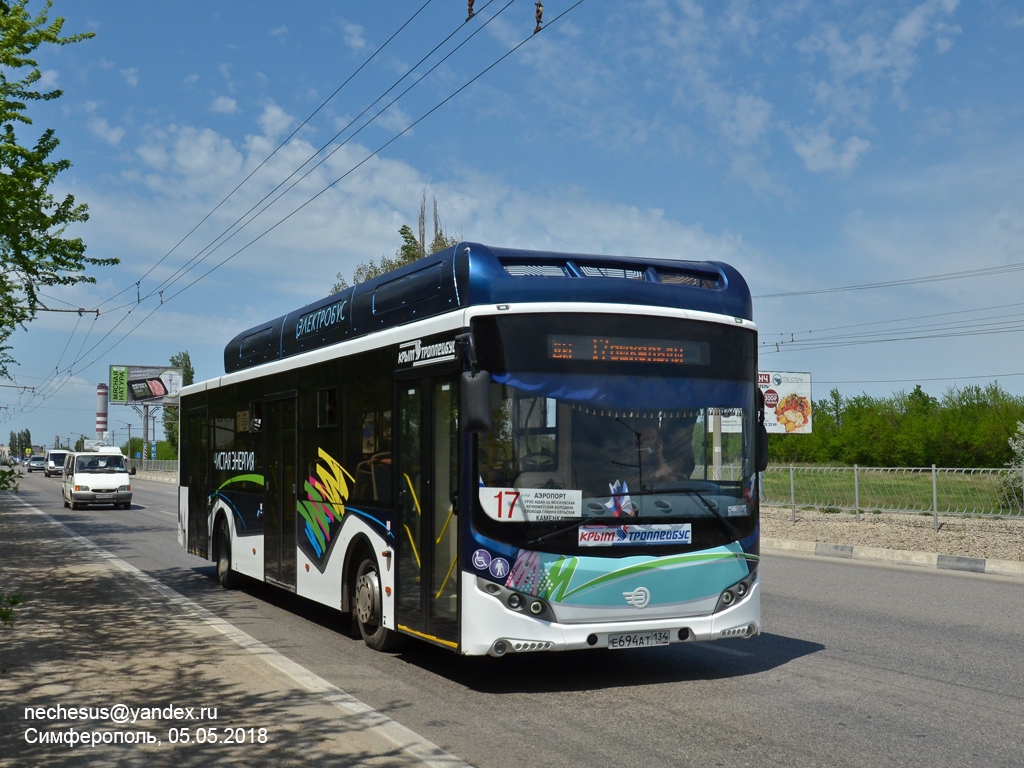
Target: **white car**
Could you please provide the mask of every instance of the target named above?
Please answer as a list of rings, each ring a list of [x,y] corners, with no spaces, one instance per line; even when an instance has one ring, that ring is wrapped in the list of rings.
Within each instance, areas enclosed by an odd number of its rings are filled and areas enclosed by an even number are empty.
[[[134,468],[129,472],[125,458],[121,453],[104,452],[68,453],[65,459],[62,482],[62,493],[64,506],[76,509],[90,505],[109,504],[115,508],[130,509],[132,497],[130,475],[136,474]]]

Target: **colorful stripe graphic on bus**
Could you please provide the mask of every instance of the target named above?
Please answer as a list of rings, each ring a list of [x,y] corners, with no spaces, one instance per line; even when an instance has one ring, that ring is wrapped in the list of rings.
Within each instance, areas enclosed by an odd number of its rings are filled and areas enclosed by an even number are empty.
[[[255,473],[248,473],[231,477],[219,486],[208,498],[208,510],[212,511],[213,505],[219,500],[231,510],[235,525],[236,536],[250,536],[264,533],[264,523],[262,513],[264,475]]]
[[[345,505],[350,494],[348,482],[355,480],[340,463],[322,449],[318,449],[319,458],[315,466],[315,475],[311,474],[304,483],[307,499],[298,501],[298,511],[305,523],[299,535],[299,548],[323,573],[332,545],[336,540],[346,511]]]
[[[619,603],[624,585],[641,582],[654,594],[664,596],[664,601],[675,604],[709,597],[748,575],[758,558],[742,551],[737,543],[698,552],[653,558],[640,556],[621,559],[617,567],[609,572],[607,559],[582,556],[548,555],[526,550],[519,551],[504,583],[506,587],[557,603],[600,606]],[[700,568],[700,577],[687,579],[679,578],[679,568]]]

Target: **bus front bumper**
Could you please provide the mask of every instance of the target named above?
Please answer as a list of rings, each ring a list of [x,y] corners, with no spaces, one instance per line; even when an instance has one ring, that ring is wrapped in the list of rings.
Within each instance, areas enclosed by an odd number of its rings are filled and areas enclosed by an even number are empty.
[[[761,633],[760,582],[756,580],[746,596],[724,610],[708,615],[571,624],[540,620],[520,612],[511,611],[498,600],[478,587],[476,578],[464,578],[463,609],[461,652],[467,655],[484,655],[499,656],[518,652],[650,647],[687,642],[697,642],[735,638],[751,638]]]

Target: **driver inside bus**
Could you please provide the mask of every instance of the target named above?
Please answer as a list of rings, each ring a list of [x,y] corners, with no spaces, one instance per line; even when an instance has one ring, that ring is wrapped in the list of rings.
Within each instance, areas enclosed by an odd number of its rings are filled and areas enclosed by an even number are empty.
[[[672,470],[673,480],[689,480],[696,466],[693,444],[693,437],[696,425],[696,417],[682,417],[673,419],[666,419],[662,425],[661,432],[663,443],[662,453],[665,460]]]
[[[640,471],[630,482],[631,487],[638,487],[641,480],[645,483],[652,482],[662,483],[689,479],[695,467],[692,440],[696,419],[665,419],[660,427],[656,421],[645,422],[637,434],[638,459]]]

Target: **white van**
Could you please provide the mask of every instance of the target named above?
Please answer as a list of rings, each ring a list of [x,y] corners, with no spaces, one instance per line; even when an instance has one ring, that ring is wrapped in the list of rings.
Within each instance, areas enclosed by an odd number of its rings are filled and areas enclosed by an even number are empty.
[[[50,450],[46,452],[45,460],[44,473],[46,477],[62,474],[65,461],[68,451],[64,450]]]
[[[130,509],[132,497],[130,475],[135,473],[134,467],[129,473],[126,459],[117,449],[103,448],[96,451],[67,454],[63,468],[62,493],[64,506],[76,509],[89,505],[110,504],[115,508]]]

